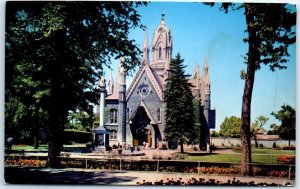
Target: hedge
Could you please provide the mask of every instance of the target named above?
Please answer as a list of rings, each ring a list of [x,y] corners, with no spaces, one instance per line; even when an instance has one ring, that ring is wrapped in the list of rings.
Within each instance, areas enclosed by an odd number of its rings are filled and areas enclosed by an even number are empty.
[[[64,144],[80,143],[84,143],[91,142],[92,140],[92,133],[90,132],[81,131],[71,130],[64,130]]]

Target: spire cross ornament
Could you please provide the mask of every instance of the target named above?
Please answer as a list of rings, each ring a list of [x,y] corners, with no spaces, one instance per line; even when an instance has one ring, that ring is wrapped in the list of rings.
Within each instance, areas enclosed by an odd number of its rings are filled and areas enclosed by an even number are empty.
[[[162,10],[162,18],[160,19],[164,20],[165,14],[164,10]]]

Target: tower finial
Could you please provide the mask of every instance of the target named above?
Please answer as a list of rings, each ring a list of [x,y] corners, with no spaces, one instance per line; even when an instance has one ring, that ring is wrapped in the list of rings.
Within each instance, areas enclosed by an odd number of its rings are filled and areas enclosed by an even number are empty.
[[[162,11],[162,18],[160,19],[164,20],[165,14],[164,8]]]

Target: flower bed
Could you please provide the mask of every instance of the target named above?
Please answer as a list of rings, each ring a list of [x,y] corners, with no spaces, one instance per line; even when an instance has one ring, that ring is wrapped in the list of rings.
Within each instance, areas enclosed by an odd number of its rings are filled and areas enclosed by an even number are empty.
[[[61,164],[62,168],[76,168],[97,169],[120,170],[137,171],[150,171],[169,172],[192,173],[206,174],[229,175],[240,175],[240,169],[239,165],[228,164],[220,163],[220,164],[204,162],[200,164],[199,162],[175,161],[162,161],[146,160],[134,161],[130,160],[110,159],[103,160],[95,159],[76,159],[68,157],[63,157],[65,158],[61,158]],[[289,173],[290,165],[272,165],[268,166],[264,165],[257,165],[253,167],[253,175],[256,176],[286,177],[288,177]],[[13,166],[34,167],[45,167],[47,163],[46,157],[40,158],[35,157],[19,156],[11,156],[6,158],[5,165]],[[295,173],[294,167],[291,168],[291,174]]]
[[[283,155],[278,157],[278,161],[279,163],[288,164],[295,164],[295,156],[285,156]]]
[[[5,160],[5,165],[24,166],[22,167],[45,167],[47,161],[46,160],[32,159],[26,159],[16,158],[12,158],[14,159],[9,159]]]
[[[256,183],[253,181],[247,182],[243,182],[234,178],[231,180],[227,180],[227,182],[223,182],[213,179],[209,179],[207,180],[203,178],[196,179],[196,178],[189,179],[188,181],[183,181],[182,178],[175,180],[172,177],[171,179],[167,178],[166,180],[161,180],[153,182],[144,180],[142,182],[138,182],[135,184],[140,185],[167,185],[165,186],[174,185],[181,185],[185,186],[190,185],[198,185],[219,186],[292,186],[292,184],[290,183],[282,184],[284,185],[279,184],[262,182],[260,183]]]

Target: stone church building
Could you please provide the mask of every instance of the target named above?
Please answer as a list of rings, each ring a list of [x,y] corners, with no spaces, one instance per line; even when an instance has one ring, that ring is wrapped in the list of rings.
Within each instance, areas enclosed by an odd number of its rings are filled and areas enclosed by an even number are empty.
[[[165,112],[166,102],[164,99],[164,93],[166,86],[167,71],[169,68],[172,55],[172,51],[173,43],[171,31],[166,25],[163,13],[162,17],[159,25],[154,32],[150,49],[148,44],[148,34],[146,30],[143,51],[142,63],[131,84],[127,88],[125,75],[119,69],[119,74],[118,78],[114,80],[111,73],[107,83],[107,94],[105,100],[105,104],[106,120],[104,124],[106,131],[109,131],[109,145],[126,143],[132,146],[142,145],[145,141],[149,147],[156,148],[159,142],[163,141],[164,137],[165,119]],[[208,69],[208,61],[206,57],[203,68],[202,77],[200,74],[199,66],[196,65],[193,76],[189,81],[194,87],[192,89],[193,96],[201,101],[201,110],[202,118],[201,122],[203,135],[202,141],[204,146],[209,143],[210,137],[209,129],[215,127],[215,110],[211,110],[210,105],[210,83]],[[151,49],[151,60],[150,57],[150,51]]]

